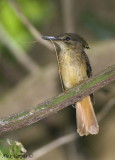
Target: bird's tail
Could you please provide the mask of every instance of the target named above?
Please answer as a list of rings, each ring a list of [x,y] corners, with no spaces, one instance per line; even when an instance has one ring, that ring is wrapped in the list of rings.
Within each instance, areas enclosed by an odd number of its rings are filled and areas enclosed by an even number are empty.
[[[76,103],[76,110],[77,114],[76,112],[77,118],[77,130],[81,137],[82,136],[90,134],[97,134],[99,132],[99,128],[95,114],[91,100],[90,96],[88,96],[86,97],[80,101]]]

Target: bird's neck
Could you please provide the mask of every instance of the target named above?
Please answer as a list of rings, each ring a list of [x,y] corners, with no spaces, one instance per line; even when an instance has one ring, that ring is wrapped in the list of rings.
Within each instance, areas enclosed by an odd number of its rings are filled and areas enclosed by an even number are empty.
[[[66,46],[68,47],[63,47],[60,52],[60,54],[75,54],[79,55],[82,54],[83,50],[82,48],[72,47],[74,46],[70,47]]]

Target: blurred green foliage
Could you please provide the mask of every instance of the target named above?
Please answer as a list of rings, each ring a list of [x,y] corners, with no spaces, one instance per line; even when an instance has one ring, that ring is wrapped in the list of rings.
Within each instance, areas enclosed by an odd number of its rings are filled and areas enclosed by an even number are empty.
[[[11,6],[8,0],[0,0],[0,23],[4,28],[8,34],[12,37],[14,41],[16,41],[19,45],[21,47],[28,53],[32,46],[33,48],[33,42],[31,41],[35,40],[34,38],[28,30],[20,20]],[[51,21],[55,15],[55,14],[51,14],[51,10],[54,13],[56,8],[55,2],[52,0],[46,0],[48,1],[42,0],[34,0],[30,1],[26,0],[17,0],[16,2],[18,3],[22,12],[33,25],[34,26],[42,33],[43,32],[43,28],[48,25],[49,21],[50,23]],[[25,68],[23,68],[16,59],[10,52],[8,48],[1,43],[0,44],[0,56],[2,63],[1,65],[0,63],[0,90],[3,94],[4,88],[5,87],[6,88],[9,86],[14,85],[17,80],[15,77],[16,74],[21,75],[17,77],[21,77],[26,74]],[[9,70],[9,66],[14,69],[14,73],[14,74],[10,76],[15,76],[13,82],[11,77],[11,81],[9,76],[8,80],[8,72],[13,72],[12,70]],[[6,66],[4,71],[4,65]],[[32,43],[28,43],[28,42],[32,42]],[[8,68],[8,69],[7,71],[6,68]]]
[[[1,0],[0,3],[0,12],[1,12],[0,16],[0,20],[3,25],[10,35],[22,46],[26,48],[27,49],[32,44],[28,45],[25,43],[22,42],[27,42],[31,40],[32,38],[31,34],[28,31],[19,19],[8,2],[7,0]],[[53,2],[52,4],[53,1],[46,0],[48,1],[40,0],[39,1],[37,0],[30,1],[24,0],[18,0],[20,7],[25,16],[27,17],[36,28],[39,28],[39,30],[53,18],[53,14],[51,14],[51,10],[53,11],[55,10],[55,6]]]

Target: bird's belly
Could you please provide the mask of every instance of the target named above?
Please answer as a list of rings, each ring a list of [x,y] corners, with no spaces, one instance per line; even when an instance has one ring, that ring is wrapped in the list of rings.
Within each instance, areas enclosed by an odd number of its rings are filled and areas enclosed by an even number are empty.
[[[61,71],[60,69],[61,73],[63,82],[66,89],[69,89],[73,87],[77,84],[82,81],[87,77],[86,68],[86,64],[82,63],[82,64],[76,62],[76,63],[73,64],[69,63],[66,64],[61,66]]]

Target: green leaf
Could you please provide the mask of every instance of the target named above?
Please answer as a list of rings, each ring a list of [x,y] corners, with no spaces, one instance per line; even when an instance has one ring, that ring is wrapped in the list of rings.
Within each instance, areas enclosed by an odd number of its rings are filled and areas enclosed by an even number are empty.
[[[0,151],[0,160],[24,160],[24,155],[26,152],[25,148],[23,146],[20,142],[16,141],[13,141],[9,139],[7,139],[7,143],[6,146],[2,140],[2,143],[0,145],[1,150]]]

